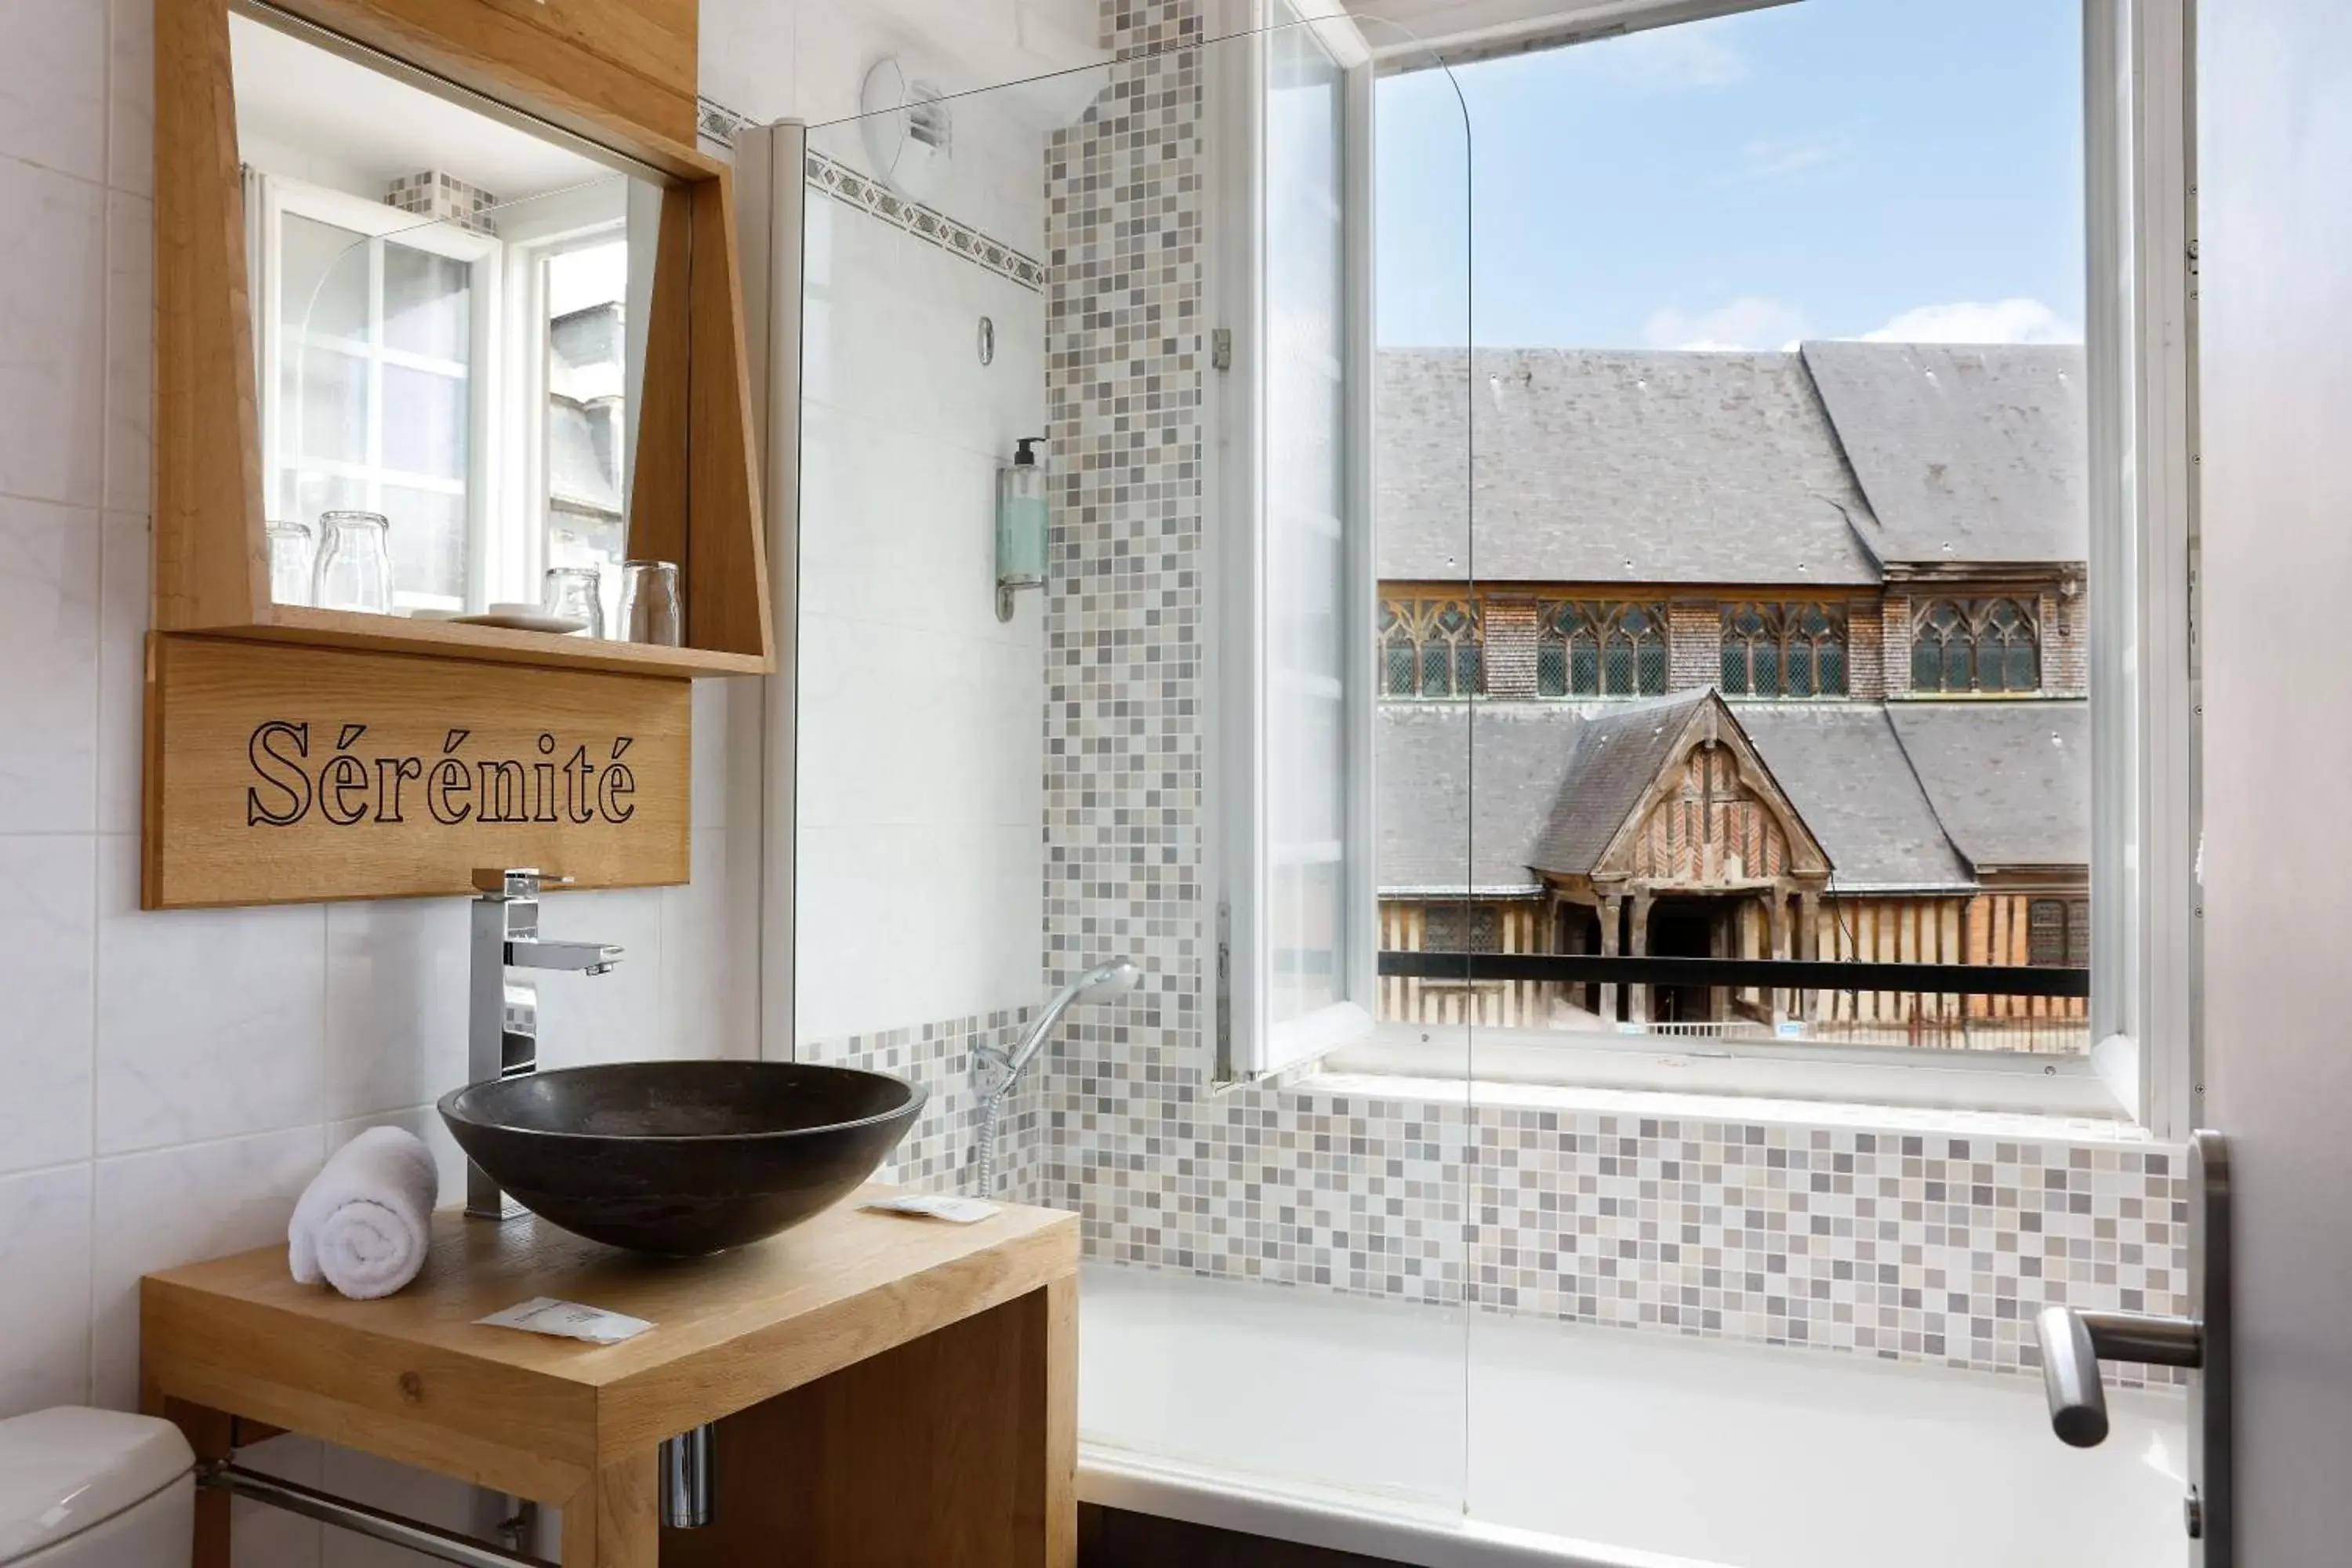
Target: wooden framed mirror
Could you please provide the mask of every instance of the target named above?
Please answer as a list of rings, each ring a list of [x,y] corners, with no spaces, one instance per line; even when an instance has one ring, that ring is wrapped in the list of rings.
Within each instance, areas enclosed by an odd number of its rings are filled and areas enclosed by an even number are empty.
[[[654,674],[760,673],[773,666],[729,171],[673,135],[692,133],[691,8],[658,0],[507,5],[478,0],[158,0],[156,630]],[[626,640],[619,619],[624,561],[673,563],[682,620],[677,646]],[[601,637],[517,612],[543,605],[554,569],[571,573],[570,622],[602,619]],[[645,77],[676,53],[643,40],[681,10],[688,16],[683,76]]]
[[[774,664],[758,454],[730,170],[695,148],[696,0],[155,0],[156,437],[152,628],[148,643],[142,904],[151,909],[467,893],[473,867],[533,865],[583,888],[679,884],[691,870],[691,676],[767,673]],[[621,618],[624,563],[670,563],[678,608],[674,643]],[[550,570],[574,573],[563,616],[545,616]]]

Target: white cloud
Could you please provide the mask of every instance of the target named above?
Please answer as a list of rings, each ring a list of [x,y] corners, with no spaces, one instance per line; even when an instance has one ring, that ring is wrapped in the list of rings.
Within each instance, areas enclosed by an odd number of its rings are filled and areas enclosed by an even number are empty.
[[[1808,332],[1804,316],[1796,308],[1783,302],[1757,296],[1741,296],[1717,309],[1694,315],[1668,306],[1653,312],[1644,325],[1644,339],[1650,347],[1715,351],[1790,348]]]
[[[1851,136],[1834,132],[1814,132],[1787,137],[1751,139],[1740,147],[1738,178],[1744,183],[1785,183],[1802,175],[1833,170],[1848,162],[1855,145]]]
[[[1645,28],[1592,47],[1589,58],[1627,88],[1648,92],[1676,92],[1731,86],[1748,79],[1749,64],[1722,25],[1699,23]]]
[[[2063,321],[2048,306],[2032,299],[2014,298],[1992,302],[1961,301],[1920,307],[1902,312],[1880,329],[1862,334],[1862,341],[1984,344],[2031,344],[2079,343],[2084,340],[2080,327]]]

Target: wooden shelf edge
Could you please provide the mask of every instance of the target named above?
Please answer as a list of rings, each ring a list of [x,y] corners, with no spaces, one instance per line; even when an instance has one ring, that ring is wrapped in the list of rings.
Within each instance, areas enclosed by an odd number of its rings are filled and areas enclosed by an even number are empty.
[[[775,669],[772,657],[711,649],[667,647],[480,626],[278,605],[271,624],[183,627],[173,634],[348,649],[364,649],[572,670],[592,670],[663,679],[770,674]]]

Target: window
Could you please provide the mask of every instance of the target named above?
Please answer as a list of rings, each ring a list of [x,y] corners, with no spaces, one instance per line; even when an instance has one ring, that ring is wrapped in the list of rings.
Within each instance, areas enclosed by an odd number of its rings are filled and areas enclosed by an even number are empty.
[[[1479,694],[1483,689],[1482,623],[1475,601],[1421,600],[1384,602],[1381,611],[1381,639],[1384,695],[1394,698],[1463,699]]]
[[[1847,693],[1846,623],[1843,606],[1804,603],[1790,605],[1748,603],[1727,605],[1722,611],[1721,689],[1727,695],[1788,698],[1844,697]]]
[[[426,224],[389,205],[271,176],[256,174],[251,196],[266,242],[255,247],[262,373],[273,394],[263,401],[267,504],[271,517],[311,523],[326,510],[354,508],[387,517],[398,608],[463,609],[480,569],[473,549],[486,471],[489,353],[498,290],[496,238],[447,224]]]
[[[1468,598],[1408,598],[1379,607],[1368,548],[1370,325],[1362,203],[1372,63],[1345,18],[1300,23],[1292,5],[1276,0],[1270,31],[1248,38],[1257,72],[1213,73],[1223,123],[1238,129],[1236,157],[1216,159],[1219,178],[1234,186],[1210,203],[1219,279],[1235,291],[1213,307],[1236,323],[1234,374],[1213,383],[1212,412],[1222,433],[1214,482],[1238,522],[1221,558],[1222,661],[1219,669],[1218,772],[1234,807],[1220,820],[1217,1035],[1221,1068],[1234,1074],[1265,1073],[1315,1057],[1370,1028],[1372,886],[1367,867],[1373,688],[1367,652],[1378,646],[1381,689],[1412,698],[1473,697],[1482,686],[1478,606]]]
[[[258,370],[274,394],[261,404],[269,516],[312,524],[323,510],[354,507],[387,517],[398,610],[479,610],[494,600],[536,602],[548,565],[609,567],[625,558],[632,424],[628,391],[643,346],[632,337],[631,291],[651,281],[630,267],[632,225],[657,220],[625,178],[598,179],[491,208],[476,227],[425,219],[381,203],[270,174],[249,175]],[[604,572],[608,598],[617,595],[617,572]]]
[[[1538,693],[1544,697],[1625,697],[1664,694],[1669,688],[1669,666],[1664,606],[1571,601],[1547,605],[1539,612],[1538,658]]]
[[[1500,952],[1500,915],[1492,905],[1454,903],[1430,904],[1424,910],[1422,949],[1427,952],[1491,953]]]
[[[1347,1068],[1453,1026],[1481,1031],[1425,1067],[1486,1076],[1773,1090],[1771,1071],[1853,1067],[1852,1092],[1954,1103],[1995,1079],[1982,1103],[2110,1112],[2133,1077],[2150,1098],[2181,1033],[2177,1008],[2142,1026],[2171,976],[2140,973],[2138,954],[2189,951],[2183,931],[2182,740],[2186,460],[2181,88],[2136,9],[2005,0],[1766,8],[1458,66],[1452,86],[1486,123],[1472,166],[1502,198],[1483,207],[1474,395],[1457,401],[1447,350],[1381,365],[1401,419],[1381,418],[1381,552],[1404,587],[1472,561],[1491,615],[1486,701],[1459,720],[1384,709],[1381,790],[1402,779],[1379,830],[1399,869],[1380,889],[1393,945],[1472,946],[1468,909],[1528,897],[1560,910],[1477,980],[1508,989],[1492,1005],[1423,999],[1417,980],[1461,972],[1382,957],[1381,1016],[1402,1026],[1333,1058]],[[1692,962],[1938,963],[2007,971],[1967,994],[1790,991],[1768,980],[1636,982],[1630,956]],[[1973,218],[1968,257],[1930,280],[1910,266],[1921,192]],[[1429,431],[1461,401],[1476,437],[1469,527],[1424,496],[1462,467]],[[1381,313],[1411,282],[1426,227],[1402,215],[1382,250]],[[1721,68],[1660,106],[1657,70],[1676,45],[1720,49]],[[1720,709],[1696,689],[1650,712],[1610,712],[1596,700],[1709,684],[1735,700]],[[1627,1062],[1693,1033],[1729,1042],[1644,1077]],[[2093,896],[2021,894],[1985,868],[2034,866]],[[1549,143],[1606,149],[1595,158],[1527,161],[1501,152]],[[1419,111],[1411,71],[1383,79],[1381,106]],[[1684,715],[1735,766],[1696,768]],[[2093,824],[2053,859],[2052,808]],[[1381,187],[1384,226],[1413,195],[1404,174]],[[1907,128],[1901,142],[1853,132],[1871,113]],[[1528,671],[1517,605],[1541,595]],[[1729,165],[1753,176],[1738,198],[1710,194]],[[2017,59],[2035,59],[2040,92],[2015,90]],[[2053,968],[2095,970],[2091,996]]]
[[[2038,645],[2032,617],[2012,598],[1966,601],[1942,599],[1931,601],[1916,613],[1912,646],[1912,687],[1915,691],[1942,693],[2036,694],[2041,688]]]
[[[2087,898],[2035,898],[2029,901],[2028,922],[2029,963],[2037,967],[2084,967],[2090,963],[2090,905]]]

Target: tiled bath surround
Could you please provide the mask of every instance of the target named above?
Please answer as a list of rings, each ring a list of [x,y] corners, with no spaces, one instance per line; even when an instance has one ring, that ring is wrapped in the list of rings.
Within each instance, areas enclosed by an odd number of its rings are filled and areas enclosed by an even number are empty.
[[[1717,1119],[1470,1102],[1466,1086],[1402,1086],[1369,1095],[1301,1082],[1213,1089],[1206,1037],[1211,914],[1204,892],[1202,582],[1208,564],[1202,473],[1202,69],[1198,55],[1147,56],[1202,37],[1196,0],[1111,0],[1105,39],[1123,58],[1094,110],[1049,150],[1046,283],[1055,510],[1047,611],[1045,963],[1055,984],[1114,952],[1136,957],[1148,980],[1126,1011],[1079,1022],[1058,1039],[1025,1167],[1035,1173],[1026,1196],[1081,1212],[1089,1254],[1111,1261],[1525,1314],[2012,1371],[2033,1364],[2032,1317],[2044,1302],[2170,1312],[2186,1289],[2182,1154],[2091,1123],[2061,1131],[2029,1119],[1733,1110]]]

